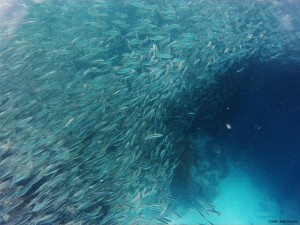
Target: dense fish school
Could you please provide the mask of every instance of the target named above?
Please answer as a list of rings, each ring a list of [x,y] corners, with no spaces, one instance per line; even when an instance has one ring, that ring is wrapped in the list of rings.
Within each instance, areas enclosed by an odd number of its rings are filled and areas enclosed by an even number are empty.
[[[170,223],[173,217],[181,217],[173,207],[176,198],[169,187],[184,149],[185,132],[198,117],[211,117],[227,96],[214,92],[220,78],[230,81],[232,73],[241,73],[247,65],[243,63],[250,59],[263,62],[271,59],[287,57],[286,51],[294,48],[297,40],[289,31],[283,28],[273,12],[276,5],[262,3],[209,0],[168,0],[126,0],[122,1],[88,0],[59,0],[29,1],[2,3],[1,8],[6,10],[6,20],[0,24],[0,218],[0,224],[137,224]]]

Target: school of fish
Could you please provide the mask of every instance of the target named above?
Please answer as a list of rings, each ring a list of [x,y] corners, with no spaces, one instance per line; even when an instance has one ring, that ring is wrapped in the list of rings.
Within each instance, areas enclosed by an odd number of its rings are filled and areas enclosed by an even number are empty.
[[[24,0],[3,4],[1,8],[9,10],[15,9],[0,26],[0,215],[0,224],[170,224],[174,218],[181,217],[173,207],[176,198],[169,187],[184,150],[181,142],[185,137],[185,133],[198,116],[212,116],[226,96],[213,94],[220,76],[230,82],[230,72],[242,73],[249,59],[263,62],[276,58],[284,58],[294,39],[282,28],[272,12],[272,5],[246,1],[241,4],[218,0],[125,0],[121,1],[97,0],[38,0]],[[207,211],[218,212],[202,202]],[[204,222],[199,207],[199,222]]]

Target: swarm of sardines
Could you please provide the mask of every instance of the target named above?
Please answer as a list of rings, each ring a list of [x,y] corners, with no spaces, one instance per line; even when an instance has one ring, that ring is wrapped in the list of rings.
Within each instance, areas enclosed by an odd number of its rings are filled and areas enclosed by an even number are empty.
[[[243,62],[249,59],[265,61],[278,57],[284,57],[293,40],[272,13],[272,5],[254,4],[248,0],[240,4],[217,0],[143,0],[110,1],[106,0],[22,0],[0,3],[3,17],[0,27],[0,218],[0,224],[160,224],[168,224],[182,216],[176,210],[176,195],[170,191],[170,184],[184,150],[182,143],[186,132],[198,115],[211,116],[226,96],[215,94],[213,90],[221,76],[230,81],[230,68],[241,73],[246,66]],[[217,212],[214,207],[202,202],[195,212],[208,211]],[[205,218],[199,217],[199,223],[207,222]]]

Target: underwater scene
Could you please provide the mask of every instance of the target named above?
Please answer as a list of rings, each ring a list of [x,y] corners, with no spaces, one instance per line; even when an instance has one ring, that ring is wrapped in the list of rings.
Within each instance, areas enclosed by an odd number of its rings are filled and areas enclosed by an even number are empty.
[[[300,0],[35,0],[0,0],[0,225],[44,225],[59,224],[74,225],[185,224],[300,224]]]

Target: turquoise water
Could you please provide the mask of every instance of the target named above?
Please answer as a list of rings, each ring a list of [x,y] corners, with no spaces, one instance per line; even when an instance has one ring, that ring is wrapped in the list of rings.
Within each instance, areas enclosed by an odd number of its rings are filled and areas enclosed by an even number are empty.
[[[285,220],[295,224],[299,222],[299,209],[296,203],[299,198],[299,139],[299,50],[300,28],[297,18],[299,7],[298,2],[260,1],[239,1],[129,0],[119,1],[97,0],[27,0],[21,1],[11,0],[0,3],[0,80],[0,224],[222,224],[242,224],[273,223]]]

